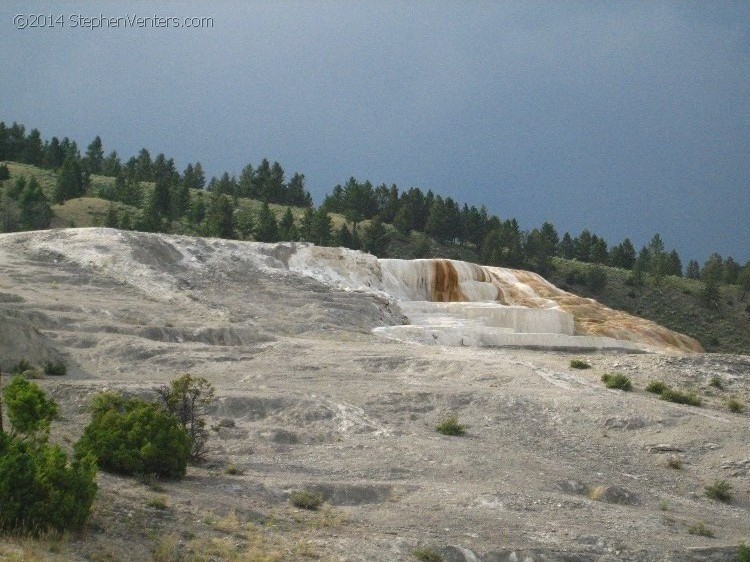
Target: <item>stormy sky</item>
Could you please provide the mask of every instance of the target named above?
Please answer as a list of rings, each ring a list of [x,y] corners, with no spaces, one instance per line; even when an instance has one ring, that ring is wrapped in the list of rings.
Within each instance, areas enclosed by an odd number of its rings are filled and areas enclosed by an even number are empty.
[[[657,233],[684,258],[704,261],[713,250],[743,263],[750,260],[750,2],[384,2],[368,1],[199,3],[4,2],[0,8],[0,120],[40,129],[44,138],[69,136],[84,148],[97,134],[125,160],[143,147],[174,158],[181,171],[188,162],[200,161],[209,174],[238,173],[248,163],[279,160],[288,174],[301,171],[316,202],[349,177],[408,188],[415,186],[488,209],[502,218],[516,217],[525,230],[549,221],[575,236],[585,227],[614,244],[629,236],[638,248]],[[213,25],[197,30],[153,25],[154,18],[212,17]],[[50,14],[54,27],[22,28],[19,17]],[[100,17],[121,19],[118,27],[89,28]],[[142,27],[130,24],[133,17],[153,18]]]

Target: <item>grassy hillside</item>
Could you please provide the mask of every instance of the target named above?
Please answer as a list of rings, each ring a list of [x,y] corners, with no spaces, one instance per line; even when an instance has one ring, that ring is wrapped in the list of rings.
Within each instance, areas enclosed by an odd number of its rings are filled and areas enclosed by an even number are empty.
[[[638,316],[650,319],[672,330],[688,335],[698,340],[708,352],[750,353],[750,295],[743,296],[740,287],[732,285],[720,285],[718,306],[706,306],[701,296],[705,284],[700,281],[670,276],[657,283],[652,279],[646,278],[643,286],[632,286],[627,283],[630,271],[607,267],[601,268],[607,273],[607,282],[603,291],[594,294],[584,281],[586,272],[592,266],[575,261],[554,259],[555,272],[549,276],[550,280],[561,288],[583,296],[594,298],[608,306]]]
[[[750,354],[750,295],[743,296],[738,286],[721,285],[718,307],[707,307],[702,303],[703,282],[668,276],[658,284],[647,277],[643,286],[627,285],[628,271],[615,268],[603,267],[607,274],[607,283],[603,291],[596,294],[584,283],[589,264],[555,258],[553,263],[555,270],[547,277],[555,284],[574,293],[596,299],[610,307],[652,320],[669,328],[697,339],[707,351]],[[438,257],[478,262],[480,258],[473,247],[439,244],[422,233],[413,232],[409,235],[403,235],[390,225],[386,225],[391,237],[388,253],[389,257],[407,259]],[[137,208],[90,197],[68,200],[64,204],[52,206],[53,214],[52,227],[86,227],[103,225],[109,206],[114,205],[120,214],[127,209],[134,217],[140,212]],[[28,165],[9,162],[8,166],[11,176],[10,183],[19,175],[36,176],[48,198],[52,196],[56,180],[55,173]],[[237,206],[256,215],[262,205],[260,201],[240,198]],[[91,176],[92,191],[113,184],[114,178],[102,176]],[[335,230],[347,221],[342,215],[330,214]],[[270,208],[279,220],[286,210],[286,206],[271,204]],[[292,207],[292,212],[298,224],[304,213],[304,208]],[[153,188],[154,183],[142,182],[141,187],[146,197]],[[363,221],[358,228],[364,229],[370,221]]]

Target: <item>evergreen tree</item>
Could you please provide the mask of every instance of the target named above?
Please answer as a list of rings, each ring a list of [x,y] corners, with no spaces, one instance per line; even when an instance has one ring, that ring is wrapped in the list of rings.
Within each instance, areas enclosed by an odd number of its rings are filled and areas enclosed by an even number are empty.
[[[21,230],[37,230],[49,228],[51,222],[52,214],[51,209],[45,196],[36,178],[32,177],[21,193],[19,200],[20,213],[19,220]]]
[[[288,241],[295,241],[299,240],[299,233],[295,224],[294,218],[290,207],[287,207],[285,212],[279,224],[279,236],[281,240]]]
[[[600,264],[607,264],[609,261],[609,255],[606,241],[593,234],[590,255],[590,259],[591,263]]]
[[[100,173],[105,176],[111,177],[115,177],[120,174],[122,170],[122,166],[118,155],[116,151],[113,151],[102,161]]]
[[[8,166],[5,164],[0,164],[0,182],[10,179],[10,174]]]
[[[23,145],[23,150],[21,160],[26,163],[36,166],[41,166],[44,158],[44,148],[39,129],[33,129],[26,138]]]
[[[54,170],[62,166],[65,158],[65,152],[61,145],[59,140],[57,137],[53,137],[50,142],[45,144],[44,150],[44,154],[42,162],[42,167]]]
[[[138,181],[153,181],[153,166],[150,154],[146,148],[142,148],[136,160],[135,171],[135,176]]]
[[[610,262],[611,266],[631,270],[636,260],[636,253],[631,241],[627,237],[620,244],[613,247],[610,253]]]
[[[342,247],[352,249],[360,249],[354,246],[354,240],[352,235],[349,229],[346,224],[342,224],[340,228],[334,232],[333,239],[333,245],[338,247]]]
[[[412,228],[413,220],[412,211],[410,205],[402,205],[397,212],[393,223],[396,229],[401,233],[405,235],[409,234]]]
[[[9,151],[10,139],[10,135],[9,130],[4,122],[0,121],[0,160],[10,160]]]
[[[102,167],[104,159],[104,153],[101,138],[97,135],[93,141],[88,145],[86,155],[86,165],[91,174],[100,174],[102,171]]]
[[[723,279],[724,283],[729,284],[736,284],[741,269],[738,263],[737,264],[730,255],[724,262],[724,272]]]
[[[558,251],[558,255],[563,258],[569,260],[574,259],[575,255],[575,246],[571,235],[566,231],[559,244]]]
[[[590,262],[593,243],[593,235],[585,228],[578,237],[574,241],[574,257],[579,261],[586,263]]]
[[[80,197],[84,195],[85,191],[83,175],[81,168],[77,160],[69,156],[64,159],[63,164],[58,173],[57,181],[53,199],[57,203],[61,203],[69,199]]]
[[[271,210],[268,203],[264,202],[258,214],[257,223],[255,230],[255,240],[262,242],[275,242],[279,241],[278,225],[274,214]]]
[[[290,180],[286,190],[287,192],[287,203],[291,205],[305,207],[312,207],[312,199],[309,192],[305,190],[304,183],[305,178],[304,174],[295,173]]]
[[[724,273],[724,266],[722,257],[717,253],[712,253],[704,264],[701,273],[701,278],[706,282],[712,282],[716,284],[720,283],[723,279]]]
[[[206,215],[206,206],[202,190],[199,191],[192,200],[188,216],[190,222],[194,225],[200,224],[204,219]]]
[[[8,131],[7,154],[5,158],[12,161],[21,161],[25,146],[25,127],[22,125],[14,122]]]
[[[249,209],[243,206],[239,206],[234,213],[235,225],[235,229],[239,234],[241,239],[245,240],[249,240],[254,231],[254,223],[252,214]]]
[[[194,177],[193,184],[190,188],[199,189],[205,189],[205,175],[200,162],[196,162],[194,169]]]
[[[159,177],[155,183],[154,189],[152,193],[152,203],[154,212],[161,218],[167,221],[171,220],[171,188],[169,179],[165,177]]]
[[[204,229],[205,234],[209,236],[231,239],[234,239],[234,211],[231,200],[227,195],[218,193],[212,193],[206,215]]]
[[[252,164],[247,164],[241,172],[238,184],[238,196],[246,198],[256,198],[255,173]]]
[[[321,246],[327,246],[330,244],[332,236],[332,221],[328,214],[322,205],[313,215],[312,226],[312,237],[311,241],[315,244]]]
[[[741,270],[738,275],[737,283],[742,290],[742,294],[740,298],[744,299],[748,292],[750,292],[750,262],[748,262]]]
[[[667,262],[666,275],[674,275],[672,276],[682,277],[682,263],[678,253],[674,248],[667,256]]]
[[[314,226],[315,210],[311,207],[307,207],[304,212],[299,229],[300,239],[304,241],[313,242],[314,232]]]
[[[686,276],[688,279],[692,279],[696,280],[700,279],[700,266],[697,260],[691,259],[688,264],[686,272]]]
[[[111,228],[118,228],[120,221],[117,209],[114,205],[110,204],[108,208],[107,213],[105,218],[105,222],[104,226]]]
[[[390,243],[390,237],[379,217],[376,215],[364,229],[362,237],[362,249],[367,252],[372,254],[380,258],[386,257],[388,247]]]
[[[188,185],[183,181],[178,184],[175,193],[173,209],[173,216],[176,218],[180,218],[186,214],[190,207],[190,193]]]

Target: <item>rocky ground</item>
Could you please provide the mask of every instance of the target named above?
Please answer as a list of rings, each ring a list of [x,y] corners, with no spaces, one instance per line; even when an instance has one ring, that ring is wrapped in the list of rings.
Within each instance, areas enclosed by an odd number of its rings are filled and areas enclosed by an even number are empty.
[[[750,543],[750,414],[728,410],[728,398],[750,405],[750,357],[706,354],[680,355],[592,353],[424,346],[387,341],[371,335],[371,328],[403,321],[397,307],[374,295],[341,291],[277,267],[286,258],[281,247],[248,256],[246,243],[93,230],[66,230],[0,236],[0,366],[5,371],[18,360],[64,359],[70,368],[66,377],[43,377],[38,382],[59,402],[62,412],[51,439],[70,447],[87,423],[90,396],[105,389],[152,397],[154,387],[187,372],[208,378],[216,388],[209,456],[182,481],[166,482],[98,474],[100,490],[87,532],[81,537],[0,540],[0,559],[179,560],[419,560],[523,560],[736,560],[738,543]],[[702,407],[672,404],[644,390],[653,379],[701,396]],[[326,502],[316,512],[293,507],[289,496],[300,489],[321,493]],[[606,372],[625,373],[633,382],[633,392],[606,389],[599,379]],[[463,437],[437,434],[435,426],[451,414],[468,429]],[[723,479],[733,487],[731,503],[709,499],[705,487]],[[570,359],[586,360],[591,369],[571,369]]]

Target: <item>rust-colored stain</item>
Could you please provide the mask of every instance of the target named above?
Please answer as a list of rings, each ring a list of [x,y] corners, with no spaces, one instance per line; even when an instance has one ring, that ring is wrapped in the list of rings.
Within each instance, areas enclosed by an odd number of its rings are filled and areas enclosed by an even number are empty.
[[[432,262],[433,274],[433,281],[431,291],[431,300],[434,302],[465,302],[468,300],[459,287],[458,273],[452,263],[446,260],[436,260]]]
[[[611,309],[594,300],[580,297],[564,291],[552,285],[536,274],[527,271],[506,269],[457,262],[464,278],[460,279],[456,266],[451,260],[432,260],[432,285],[430,289],[430,300],[438,302],[465,302],[469,300],[461,289],[460,281],[477,281],[493,284],[497,289],[496,302],[505,305],[517,305],[533,308],[557,307],[573,315],[575,335],[604,336],[646,344],[666,350],[689,352],[703,352],[701,345],[692,338],[672,331],[654,322]],[[507,273],[513,275],[518,282],[509,282]]]

